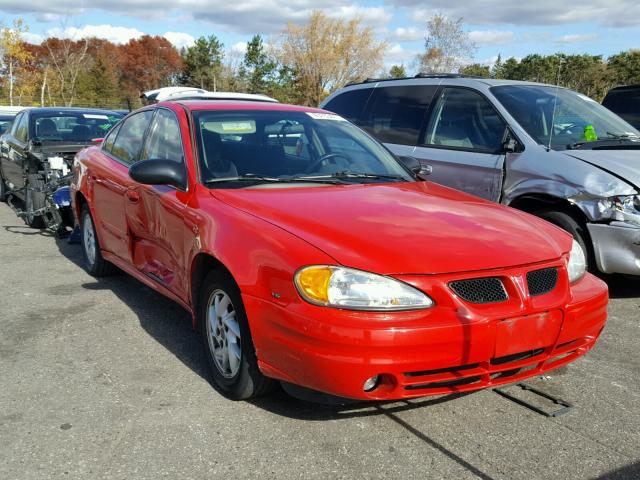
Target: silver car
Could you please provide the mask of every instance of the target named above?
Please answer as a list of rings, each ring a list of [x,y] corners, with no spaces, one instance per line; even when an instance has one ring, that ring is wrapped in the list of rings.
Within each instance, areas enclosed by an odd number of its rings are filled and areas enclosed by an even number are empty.
[[[581,245],[592,268],[607,273],[640,274],[640,132],[589,97],[564,88],[536,83],[474,78],[457,75],[421,76],[415,78],[394,80],[372,80],[346,87],[329,96],[321,106],[352,121],[381,141],[397,156],[411,156],[431,166],[430,180],[532,213],[552,222],[571,233]]]

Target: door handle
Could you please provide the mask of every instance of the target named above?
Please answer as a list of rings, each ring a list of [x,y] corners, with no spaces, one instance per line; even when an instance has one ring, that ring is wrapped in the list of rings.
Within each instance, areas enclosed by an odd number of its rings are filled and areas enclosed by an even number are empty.
[[[125,194],[126,197],[129,202],[134,203],[138,203],[140,199],[140,196],[138,192],[134,190],[128,190]]]

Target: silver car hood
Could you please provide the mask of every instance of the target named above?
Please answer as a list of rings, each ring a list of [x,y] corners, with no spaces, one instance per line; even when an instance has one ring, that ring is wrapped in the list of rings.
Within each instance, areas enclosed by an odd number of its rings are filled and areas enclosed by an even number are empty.
[[[612,174],[617,177],[630,184],[637,189],[640,187],[640,150],[572,150],[560,152],[586,162]]]

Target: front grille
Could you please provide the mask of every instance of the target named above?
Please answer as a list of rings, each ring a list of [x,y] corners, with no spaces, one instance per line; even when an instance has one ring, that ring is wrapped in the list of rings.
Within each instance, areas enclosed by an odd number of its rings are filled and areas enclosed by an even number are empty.
[[[482,278],[454,281],[449,283],[450,288],[461,298],[471,303],[482,304],[503,302],[507,300],[508,296],[500,279],[495,277]]]
[[[553,290],[557,284],[558,276],[558,272],[557,268],[553,267],[528,272],[526,275],[529,293],[530,296],[536,296],[545,294]]]

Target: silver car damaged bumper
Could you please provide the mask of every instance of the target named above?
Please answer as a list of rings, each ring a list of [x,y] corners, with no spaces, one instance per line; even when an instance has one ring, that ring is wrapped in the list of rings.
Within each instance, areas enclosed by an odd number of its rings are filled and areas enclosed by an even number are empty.
[[[635,275],[640,275],[640,227],[634,226],[628,223],[615,221],[608,224],[587,224],[593,244],[596,262],[599,270],[604,273],[617,273]]]

